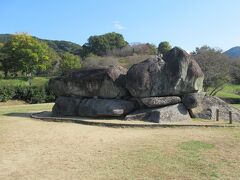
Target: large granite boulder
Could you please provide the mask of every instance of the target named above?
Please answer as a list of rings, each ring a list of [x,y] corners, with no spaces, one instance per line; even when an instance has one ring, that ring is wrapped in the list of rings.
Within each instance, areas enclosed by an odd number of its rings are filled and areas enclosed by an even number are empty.
[[[52,115],[55,116],[76,116],[77,114],[78,106],[79,102],[80,104],[81,98],[69,97],[60,97],[56,100],[55,104],[52,109]]]
[[[216,109],[220,109],[220,119],[228,119],[228,112],[232,110],[233,120],[240,120],[240,110],[235,109],[219,99],[214,97],[205,96],[200,93],[202,89],[203,81],[204,76],[199,66],[193,58],[182,49],[175,47],[162,59],[161,57],[151,58],[134,65],[128,70],[120,66],[112,66],[104,68],[81,70],[76,70],[72,71],[50,80],[49,86],[58,97],[52,111],[53,116],[75,116],[98,117],[114,117],[125,116],[126,120],[140,120],[161,123],[174,122],[188,120],[192,117],[196,117],[208,119],[215,119]]]
[[[208,96],[200,95],[200,93],[197,97],[197,106],[193,108],[189,109],[191,115],[195,118],[199,118],[215,120],[216,118],[216,110],[219,109],[219,119],[224,120],[229,120],[229,111],[233,112],[232,113],[233,122],[234,121],[240,121],[240,110],[236,108],[233,107],[219,98],[217,97],[212,96]]]
[[[173,93],[173,94],[177,94],[182,95],[187,93],[198,92],[202,91],[204,76],[204,75],[200,67],[197,63],[193,58],[192,56],[182,49],[177,47],[175,47],[168,53],[165,62],[166,60],[166,72],[169,78],[169,91]]]
[[[189,120],[191,119],[187,109],[186,109],[184,105],[180,103],[181,104],[177,104],[159,108],[144,109],[138,110],[130,114],[125,117],[126,120],[140,120],[158,123],[160,123],[175,122]]]
[[[124,100],[110,99],[84,99],[79,103],[78,110],[78,115],[81,116],[95,117],[99,117],[104,116],[102,117],[111,116],[120,116],[125,115],[129,113],[135,109],[135,105],[133,102]]]
[[[167,96],[165,97],[151,97],[141,98],[141,101],[145,106],[153,108],[156,107],[161,107],[169,105],[177,104],[181,102],[181,98],[177,96]]]
[[[92,97],[97,96],[101,98],[116,98],[124,96],[127,92],[125,88],[125,80],[126,82],[125,76],[128,70],[120,66],[111,66],[107,68],[95,69],[81,70],[70,72],[62,76],[51,79],[49,83],[50,87],[57,96],[71,96]]]
[[[203,98],[205,95],[206,94],[202,92],[200,93],[192,93],[186,94],[182,96],[182,101],[183,103],[187,109],[191,109],[195,108],[200,105]]]
[[[127,74],[126,86],[132,96],[137,97],[167,96],[171,96],[173,95],[180,96],[187,93],[197,92],[202,90],[204,76],[199,66],[196,62],[188,53],[181,49],[177,47],[175,47],[168,53],[165,60],[161,59],[160,57],[148,59],[140,63],[133,65],[129,70]]]

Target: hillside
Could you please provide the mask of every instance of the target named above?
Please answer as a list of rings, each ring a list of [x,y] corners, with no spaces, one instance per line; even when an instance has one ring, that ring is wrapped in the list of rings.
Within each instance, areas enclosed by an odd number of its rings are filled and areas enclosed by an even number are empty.
[[[68,52],[76,55],[80,55],[80,52],[82,48],[80,45],[69,41],[65,41],[51,40],[42,39],[35,37],[37,39],[43,41],[47,43],[49,47],[53,48],[56,52],[60,54],[61,53]],[[10,40],[10,39],[12,35],[10,34],[0,34],[0,43],[5,43]]]
[[[236,58],[240,58],[240,46],[235,46],[237,47],[234,47],[224,52],[224,54],[228,55],[229,57]]]
[[[11,34],[0,34],[0,43],[5,43],[9,41],[11,37]]]

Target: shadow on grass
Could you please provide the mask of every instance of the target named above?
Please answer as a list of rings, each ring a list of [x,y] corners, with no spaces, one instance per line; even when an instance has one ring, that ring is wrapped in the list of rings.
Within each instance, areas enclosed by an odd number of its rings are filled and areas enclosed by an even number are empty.
[[[12,112],[14,113],[7,113],[2,115],[6,116],[17,117],[30,117],[32,113],[28,113],[24,112],[25,113],[15,112],[17,113]]]
[[[41,118],[56,118],[60,119],[65,118],[72,119],[70,118],[75,119],[80,119],[82,118],[92,120],[93,118],[89,117],[72,116],[53,116],[51,115],[51,111],[44,111],[40,112],[15,112],[2,114],[5,116],[18,117],[29,117],[30,119],[31,115],[35,114],[35,116],[37,115],[41,121]],[[110,117],[104,117],[104,120],[115,120],[118,118],[114,117],[116,118]],[[94,116],[94,120],[100,119],[98,120],[103,120],[103,117],[95,117]],[[118,120],[122,120],[123,118],[124,117],[119,117]]]

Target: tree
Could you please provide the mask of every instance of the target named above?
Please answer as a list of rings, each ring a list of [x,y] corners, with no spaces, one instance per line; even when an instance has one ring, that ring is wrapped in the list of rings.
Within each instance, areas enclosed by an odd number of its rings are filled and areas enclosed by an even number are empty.
[[[39,41],[46,43],[49,47],[50,48],[56,51],[58,55],[60,55],[66,52],[68,52],[75,55],[80,55],[82,50],[82,49],[81,45],[68,41],[51,40],[43,39],[38,38],[33,36],[33,38]],[[0,43],[6,43],[11,40],[12,36],[15,36],[12,34],[0,34]]]
[[[139,44],[134,44],[132,45],[133,51],[133,53],[143,55],[154,55],[158,52],[156,52],[157,49],[155,45],[154,44],[146,43],[147,44],[137,43]]]
[[[212,48],[208,46],[203,46],[201,47],[196,49],[192,54],[204,73],[205,77],[204,78],[204,90],[207,92],[211,87],[210,95],[216,95],[216,93],[223,89],[224,85],[230,80],[230,72],[229,74],[230,66],[230,62],[228,61],[228,57],[222,53],[222,50],[214,48]]]
[[[12,36],[11,40],[6,43],[5,44],[2,49],[2,53],[4,54],[4,57],[1,62],[3,71],[4,71],[6,76],[8,72],[12,72],[16,74],[19,70],[20,71],[25,74],[30,76],[34,73],[39,70],[42,71],[46,70],[47,68],[51,66],[51,60],[49,56],[49,48],[46,43],[38,41],[31,36],[27,34],[17,34],[13,36]]]
[[[58,74],[59,70],[59,66],[61,59],[61,54],[56,52],[53,48],[49,47],[48,52],[48,56],[50,60],[50,63],[52,63],[48,66],[52,68],[43,69],[39,69],[36,71],[36,75],[39,76],[52,76]]]
[[[12,67],[17,66],[13,64],[15,63],[11,61],[9,61],[9,55],[6,51],[5,53],[6,49],[6,46],[5,48],[4,44],[1,43],[0,46],[0,70],[3,71],[4,75],[5,79],[6,78],[9,72],[15,68]]]
[[[79,45],[78,44],[67,41],[47,40],[41,40],[46,43],[47,43],[49,47],[55,50],[58,54],[62,54],[66,52],[68,52],[75,55],[80,55],[81,51],[82,51],[82,47]]]
[[[62,59],[61,57],[59,68],[61,72],[66,72],[66,71],[78,68],[82,67],[81,66],[81,61],[80,57],[69,53],[65,53],[62,55]]]
[[[161,53],[164,58],[166,55],[171,49],[172,48],[169,42],[165,41],[164,41],[160,43],[159,44],[158,48],[158,52],[160,55]]]
[[[95,36],[90,36],[87,43],[83,45],[83,52],[92,53],[97,55],[102,56],[106,55],[107,51],[111,50],[125,47],[128,44],[124,39],[122,35],[118,33],[113,32],[111,33],[107,33],[103,35]],[[85,56],[86,58],[86,55]]]
[[[80,55],[83,60],[88,56],[91,54],[91,50],[88,44],[86,43],[82,46],[82,50]]]
[[[232,79],[232,83],[239,84],[240,84],[240,59],[231,59],[232,63],[231,62],[230,74]]]
[[[110,56],[106,56],[102,57],[103,56],[97,56],[93,54],[91,54],[83,61],[82,66],[83,69],[87,69],[102,68],[107,67],[113,65],[117,65],[118,63],[118,59],[114,57]]]
[[[155,45],[154,44],[146,43],[133,43],[135,44],[125,46],[125,47],[118,49],[108,50],[106,54],[108,55],[106,56],[112,56],[123,57],[137,55],[156,55],[157,53],[157,49]]]
[[[4,56],[3,52],[2,51],[2,47],[5,45],[2,43],[0,43],[0,70],[3,70],[3,67],[2,62],[3,62],[5,57]],[[4,72],[4,74],[5,74],[5,73]]]

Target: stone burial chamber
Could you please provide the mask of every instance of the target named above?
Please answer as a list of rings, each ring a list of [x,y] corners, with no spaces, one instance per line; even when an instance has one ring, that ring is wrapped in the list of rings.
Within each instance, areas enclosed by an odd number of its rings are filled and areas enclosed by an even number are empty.
[[[215,118],[214,110],[217,108],[222,109],[224,113],[220,114],[220,118],[227,119],[226,112],[232,110],[236,118],[240,119],[240,111],[231,107],[226,103],[215,97],[205,96],[202,90],[204,75],[201,69],[195,60],[186,52],[180,48],[176,47],[169,51],[164,60],[160,57],[151,58],[134,65],[128,70],[118,65],[95,69],[79,70],[75,70],[49,80],[49,86],[53,91],[57,97],[55,104],[52,110],[52,116],[61,116],[100,117],[105,117],[120,118],[126,120],[139,120],[157,123],[162,123],[182,121],[188,120],[195,117],[200,118],[211,119]]]

